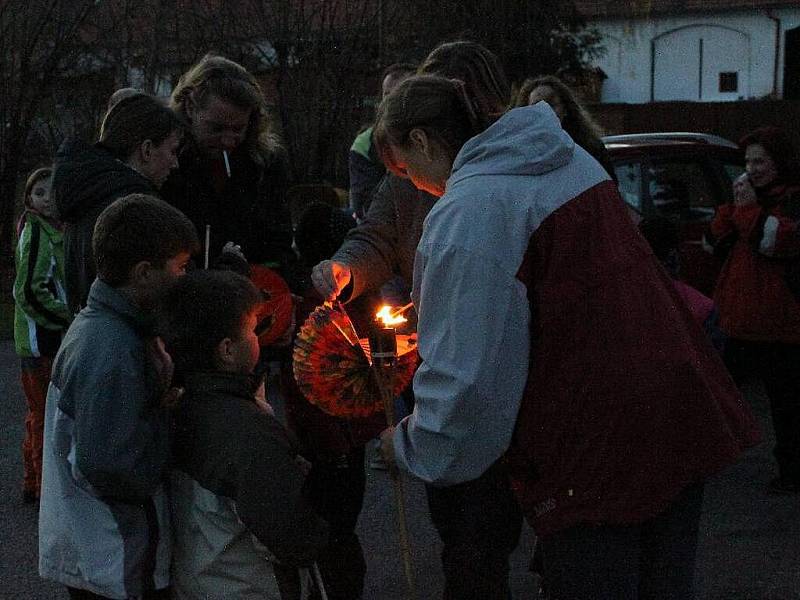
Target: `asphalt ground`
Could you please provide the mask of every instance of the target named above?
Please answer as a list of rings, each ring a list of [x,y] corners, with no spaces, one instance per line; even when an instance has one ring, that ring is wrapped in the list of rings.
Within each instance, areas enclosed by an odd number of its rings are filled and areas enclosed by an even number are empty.
[[[759,387],[746,388],[746,396],[760,420],[765,433],[766,442],[748,451],[738,463],[709,482],[706,489],[700,533],[696,579],[697,598],[701,600],[800,600],[800,495],[780,496],[767,494],[766,485],[775,472],[770,452],[772,440],[766,401]],[[23,429],[25,405],[19,382],[18,362],[11,342],[0,342],[0,401],[2,407],[0,435],[0,598],[17,600],[67,598],[63,588],[37,577],[37,513],[35,507],[21,503],[21,466],[20,449]],[[364,598],[368,600],[398,600],[406,598],[403,572],[397,544],[393,495],[388,475],[382,471],[368,470],[367,492],[358,527],[368,565]],[[441,596],[442,578],[438,555],[442,546],[428,516],[423,489],[419,482],[406,478],[407,509],[419,600],[435,599]],[[535,577],[527,570],[535,537],[527,527],[512,558],[511,583],[515,600],[533,600],[537,598]]]

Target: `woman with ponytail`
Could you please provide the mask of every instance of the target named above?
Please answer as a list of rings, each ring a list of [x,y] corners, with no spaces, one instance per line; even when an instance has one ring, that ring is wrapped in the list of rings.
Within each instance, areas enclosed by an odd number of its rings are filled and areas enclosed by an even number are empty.
[[[479,481],[454,489],[426,488],[432,519],[444,543],[442,559],[445,576],[445,597],[450,598],[506,599],[508,595],[508,557],[517,543],[521,526],[521,516],[504,473],[498,468]],[[344,242],[331,259],[320,262],[313,269],[312,282],[323,297],[337,297],[346,302],[370,292],[376,292],[394,276],[399,276],[407,287],[411,285],[415,251],[421,235],[425,218],[437,200],[437,196],[418,189],[407,179],[389,173],[378,187],[364,220],[349,232]],[[419,69],[419,74],[436,75],[462,81],[461,92],[469,97],[478,127],[460,121],[452,125],[459,131],[458,137],[446,136],[456,153],[462,136],[470,136],[505,112],[510,100],[510,89],[498,57],[481,45],[471,41],[456,41],[440,44],[426,57]],[[464,511],[468,499],[477,510]],[[452,83],[445,81],[444,85],[452,88]]]
[[[444,599],[453,600],[475,598],[505,600],[510,597],[508,578],[508,558],[518,543],[522,520],[522,513],[511,489],[506,468],[499,460],[501,452],[492,454],[493,460],[461,466],[469,470],[468,476],[454,480],[426,468],[409,470],[424,481],[432,520],[443,542],[442,563],[445,579]],[[481,109],[480,101],[470,96],[463,81],[430,75],[421,75],[408,80],[381,106],[375,132],[375,139],[385,164],[397,176],[409,179],[418,189],[439,198],[445,195],[445,186],[457,156],[466,142],[486,129],[498,116]],[[447,343],[442,349],[457,362],[472,360],[482,346],[458,348]],[[495,418],[502,428],[504,416],[485,412],[485,434],[495,429]],[[461,264],[453,263],[448,279],[453,281],[463,276],[469,279],[474,273],[461,271]],[[414,391],[424,402],[431,399],[429,391],[414,385]],[[426,403],[419,407],[424,410],[442,410]],[[455,239],[455,244],[471,244],[470,239]],[[452,314],[443,325],[461,317]],[[419,311],[419,316],[427,322],[428,313]],[[412,422],[424,413],[415,410]],[[418,308],[419,291],[412,297]],[[464,320],[465,327],[471,327],[470,320]],[[490,447],[496,443],[488,437]],[[393,455],[386,459],[394,463]]]
[[[473,588],[447,586],[445,598],[504,598],[507,590],[488,579],[504,567],[489,544],[447,544],[467,522],[462,538],[496,534],[509,523],[501,519],[487,480],[504,484],[508,476],[522,510],[540,538],[546,587],[554,598],[690,598],[703,482],[759,439],[754,420],[709,342],[630,220],[614,183],[599,163],[565,133],[552,109],[542,104],[515,109],[496,119],[483,119],[460,82],[436,77],[411,77],[381,103],[374,135],[388,167],[439,198],[427,216],[416,254],[412,296],[417,309],[420,365],[414,379],[415,411],[381,436],[385,459],[429,483],[431,512],[445,543],[445,570],[459,558],[464,570],[458,575]],[[436,516],[451,512],[444,530]]]

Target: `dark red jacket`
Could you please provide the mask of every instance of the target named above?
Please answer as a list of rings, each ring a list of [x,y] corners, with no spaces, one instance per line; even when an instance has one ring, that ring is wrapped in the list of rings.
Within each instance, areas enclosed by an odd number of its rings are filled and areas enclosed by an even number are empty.
[[[718,240],[722,241],[732,236],[736,239],[720,274],[714,294],[714,298],[720,313],[720,327],[730,337],[754,341],[769,341],[800,344],[800,305],[797,298],[787,285],[787,267],[799,260],[800,250],[800,185],[776,185],[767,190],[759,192],[758,203],[741,207],[730,204],[720,206],[711,226],[711,233]]]
[[[685,486],[710,476],[735,461],[744,448],[759,440],[757,424],[705,334],[633,225],[611,181],[593,187],[553,212],[532,236],[518,278],[527,286],[532,314],[530,370],[508,458],[513,487],[531,524],[540,536],[582,523],[637,523],[661,513]]]

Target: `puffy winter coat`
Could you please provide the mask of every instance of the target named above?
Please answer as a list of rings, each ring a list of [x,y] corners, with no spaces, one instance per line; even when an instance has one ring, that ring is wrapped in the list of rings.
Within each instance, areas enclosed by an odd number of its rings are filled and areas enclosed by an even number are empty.
[[[148,589],[162,589],[169,585],[171,533],[168,501],[164,485],[169,457],[168,417],[160,407],[155,372],[148,357],[146,323],[141,312],[116,290],[97,279],[90,290],[87,308],[79,313],[70,327],[55,360],[45,411],[42,488],[39,521],[39,570],[41,577],[110,598],[125,599],[142,595]]]
[[[716,353],[632,222],[616,187],[599,164],[567,136],[550,108],[542,104],[510,111],[487,130],[467,142],[456,157],[446,191],[428,215],[416,257],[413,295],[419,316],[419,352],[422,362],[414,378],[415,411],[396,428],[394,443],[399,464],[435,485],[450,485],[474,479],[505,454],[515,492],[532,526],[542,536],[579,523],[637,523],[661,513],[684,488],[734,462],[745,447],[758,441],[757,425]]]

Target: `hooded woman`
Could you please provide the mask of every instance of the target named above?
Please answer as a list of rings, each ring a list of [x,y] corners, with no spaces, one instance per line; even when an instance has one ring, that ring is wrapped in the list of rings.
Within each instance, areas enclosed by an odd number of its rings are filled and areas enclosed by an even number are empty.
[[[565,133],[553,111],[543,104],[514,110],[486,122],[460,81],[421,75],[405,81],[381,104],[374,133],[387,166],[438,198],[428,216],[416,254],[412,297],[417,308],[420,364],[414,380],[415,411],[382,437],[386,459],[443,491],[467,490],[500,466],[507,469],[516,497],[542,543],[545,580],[549,593],[558,598],[690,598],[704,479],[735,461],[744,448],[758,441],[755,421],[708,341],[631,221],[614,183],[599,163]],[[455,515],[479,514],[490,508],[485,499],[465,492],[449,509]]]
[[[65,284],[69,309],[76,314],[85,304],[96,272],[92,249],[92,234],[99,214],[116,199],[133,193],[156,194],[172,169],[177,167],[176,153],[182,137],[183,126],[179,117],[159,100],[143,93],[128,91],[124,97],[111,105],[103,120],[98,143],[90,144],[78,139],[67,140],[59,149],[55,158],[52,191],[59,215],[66,227],[64,237],[65,261]]]

